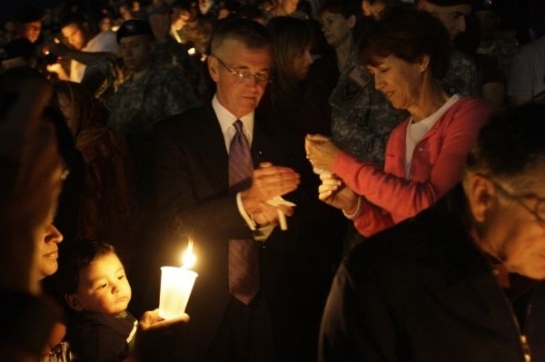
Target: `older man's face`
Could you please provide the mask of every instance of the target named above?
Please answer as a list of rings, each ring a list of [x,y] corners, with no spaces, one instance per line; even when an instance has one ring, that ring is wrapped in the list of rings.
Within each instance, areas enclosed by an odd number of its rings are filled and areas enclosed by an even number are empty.
[[[420,0],[418,3],[418,8],[430,13],[441,21],[448,31],[451,42],[455,40],[458,35],[466,31],[466,17],[471,14],[472,7],[466,4],[462,4],[451,6],[439,6],[431,3],[425,0]]]
[[[520,274],[533,279],[541,280],[545,279],[545,219],[545,186],[537,187],[530,192],[513,189],[495,180],[495,188],[496,192],[491,207],[487,211],[482,234],[480,238],[482,244],[486,245],[487,252],[503,262],[509,271]]]
[[[208,66],[211,77],[217,83],[217,93],[218,101],[236,117],[241,117],[248,114],[253,111],[258,105],[267,85],[272,61],[272,50],[269,46],[261,49],[249,49],[240,41],[233,39],[226,39],[219,49],[208,59]],[[235,73],[251,75],[241,80]]]

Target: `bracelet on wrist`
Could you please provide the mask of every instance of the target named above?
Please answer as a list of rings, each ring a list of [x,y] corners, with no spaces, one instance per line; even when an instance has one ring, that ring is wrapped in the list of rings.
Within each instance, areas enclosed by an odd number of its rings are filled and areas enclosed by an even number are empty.
[[[360,216],[362,211],[362,198],[359,194],[357,198],[356,208],[355,212],[351,214],[348,213],[343,209],[342,208],[342,212],[345,217],[350,220],[354,220]]]

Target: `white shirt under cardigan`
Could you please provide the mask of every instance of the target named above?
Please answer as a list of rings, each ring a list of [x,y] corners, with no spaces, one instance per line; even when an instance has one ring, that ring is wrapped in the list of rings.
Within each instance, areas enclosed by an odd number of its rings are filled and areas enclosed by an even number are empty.
[[[411,121],[407,128],[406,141],[405,166],[405,178],[409,178],[410,171],[414,150],[417,144],[450,107],[454,105],[460,98],[460,94],[454,94],[435,112],[431,115],[417,122],[411,119]]]

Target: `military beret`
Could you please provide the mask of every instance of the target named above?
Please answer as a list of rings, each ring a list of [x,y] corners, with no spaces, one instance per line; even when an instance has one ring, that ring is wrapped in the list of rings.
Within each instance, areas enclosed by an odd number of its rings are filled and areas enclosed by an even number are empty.
[[[131,19],[122,23],[120,27],[117,31],[117,40],[118,44],[122,38],[127,37],[138,35],[149,35],[153,37],[153,34],[150,25],[148,21],[143,19]]]
[[[146,9],[146,13],[147,17],[148,17],[154,14],[159,14],[172,13],[172,10],[168,5],[161,1],[158,2],[148,6]]]
[[[425,0],[428,2],[435,5],[440,6],[446,6],[444,7],[451,6],[460,5],[464,4],[473,6],[474,5],[476,1],[474,0]]]

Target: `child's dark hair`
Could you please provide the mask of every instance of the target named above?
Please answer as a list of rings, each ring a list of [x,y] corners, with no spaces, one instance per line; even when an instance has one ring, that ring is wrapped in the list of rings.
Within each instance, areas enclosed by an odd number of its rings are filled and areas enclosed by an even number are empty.
[[[104,242],[93,240],[83,239],[72,242],[72,245],[68,246],[62,259],[59,266],[59,272],[62,294],[73,294],[77,291],[79,284],[79,273],[81,269],[88,266],[99,257],[112,253],[115,253],[115,248],[110,244]]]

